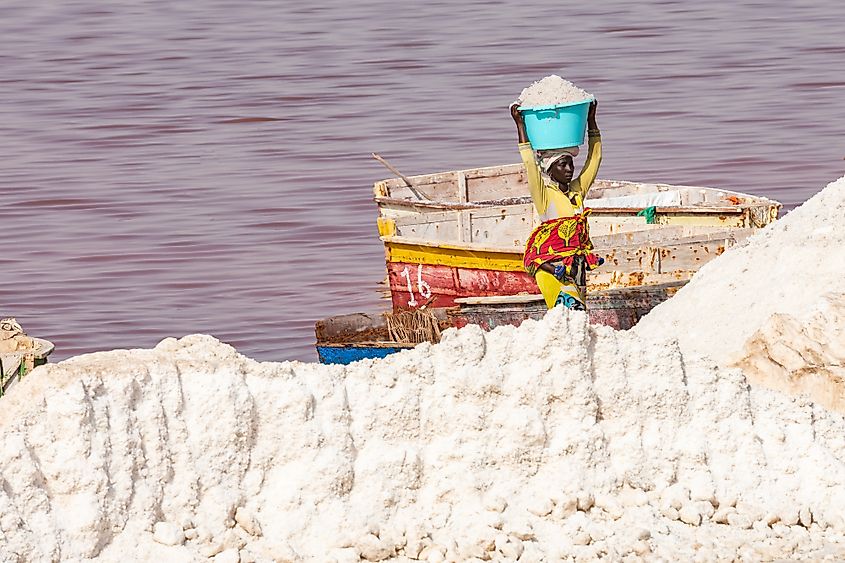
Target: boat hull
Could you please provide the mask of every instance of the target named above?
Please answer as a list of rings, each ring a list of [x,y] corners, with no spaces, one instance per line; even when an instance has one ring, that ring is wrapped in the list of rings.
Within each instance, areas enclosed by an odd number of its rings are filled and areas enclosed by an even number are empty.
[[[506,252],[474,251],[404,243],[386,242],[386,261],[387,277],[393,309],[397,311],[417,308],[423,305],[433,307],[451,307],[457,299],[468,297],[503,296],[540,293],[534,278],[523,269],[521,251]],[[596,251],[605,259],[605,264],[588,275],[588,293],[610,289],[654,285],[687,281],[703,264],[724,252],[726,248],[737,241],[716,238],[688,243],[672,244],[652,247],[647,245]]]
[[[400,351],[413,348],[414,344],[396,342],[392,339],[384,314],[353,313],[351,314],[339,315],[319,320],[315,325],[316,349],[320,363],[329,364],[346,364],[365,359],[381,358]],[[441,327],[446,328],[448,322],[445,309],[437,309],[433,311]]]
[[[478,296],[515,295],[522,293],[536,294],[539,289],[534,279],[524,271],[494,270],[438,264],[418,264],[406,262],[388,262],[387,267],[391,298],[394,310],[413,309],[427,303],[432,307],[449,307],[455,305],[455,298]]]
[[[316,346],[320,362],[327,364],[347,364],[366,358],[381,358],[414,346],[388,341],[382,316],[362,314],[335,316],[319,321],[316,326],[317,342]],[[542,296],[536,294],[504,296],[500,295],[464,297],[453,298],[451,306],[431,309],[439,319],[446,319],[440,326],[460,328],[470,324],[476,324],[488,331],[504,325],[518,326],[528,319],[540,320],[548,311]],[[599,291],[588,295],[588,315],[591,323],[608,326],[618,330],[624,330],[632,327],[655,306],[669,298],[687,282],[678,281],[657,285],[633,287]],[[377,342],[363,341],[377,334],[382,340]]]
[[[617,330],[626,330],[631,328],[654,307],[673,296],[687,282],[679,281],[656,285],[613,289],[594,292],[587,295],[587,313],[591,324],[608,326]],[[527,319],[540,320],[548,311],[545,302],[540,296],[513,296],[514,300],[505,299],[463,298],[459,299],[458,307],[449,310],[449,317],[453,327],[460,328],[469,324],[476,324],[488,331],[500,326],[509,325],[518,326]]]

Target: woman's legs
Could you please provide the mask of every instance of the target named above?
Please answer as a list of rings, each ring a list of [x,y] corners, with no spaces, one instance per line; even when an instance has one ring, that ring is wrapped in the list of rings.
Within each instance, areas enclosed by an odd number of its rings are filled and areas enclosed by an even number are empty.
[[[586,310],[586,294],[585,287],[577,285],[574,280],[565,277],[563,282],[551,274],[539,269],[534,277],[539,287],[548,308],[550,309],[559,304],[575,310]]]

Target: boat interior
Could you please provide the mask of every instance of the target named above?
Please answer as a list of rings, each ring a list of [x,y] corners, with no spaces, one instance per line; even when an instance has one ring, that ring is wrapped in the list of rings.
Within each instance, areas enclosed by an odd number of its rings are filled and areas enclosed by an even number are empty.
[[[383,239],[432,245],[454,245],[461,248],[499,252],[521,251],[529,234],[540,221],[529,195],[524,169],[521,164],[508,165],[455,171],[409,177],[415,189],[411,190],[402,178],[383,180],[374,184],[375,199],[380,211],[380,222],[390,224]],[[591,235],[597,248],[613,245],[653,242],[658,233],[661,240],[722,237],[729,231],[759,228],[776,218],[781,204],[767,198],[714,188],[598,179],[592,188],[586,205],[592,209],[590,220]],[[642,211],[654,207],[654,222],[650,223]]]

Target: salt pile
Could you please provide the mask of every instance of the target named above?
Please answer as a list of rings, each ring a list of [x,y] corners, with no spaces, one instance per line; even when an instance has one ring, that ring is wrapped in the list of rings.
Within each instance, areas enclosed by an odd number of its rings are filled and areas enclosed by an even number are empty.
[[[523,90],[515,102],[521,107],[527,108],[572,103],[592,99],[592,95],[568,81],[557,75],[550,75],[532,84]]]
[[[0,543],[4,562],[94,558],[103,561],[134,559],[244,561],[555,561],[568,558],[626,560],[708,560],[845,557],[845,437],[842,416],[812,402],[760,387],[751,387],[733,361],[765,366],[780,327],[813,336],[825,314],[841,314],[845,281],[820,275],[826,297],[814,281],[804,289],[815,306],[774,317],[763,312],[745,317],[746,328],[698,327],[699,337],[716,343],[725,329],[749,343],[731,347],[736,356],[730,360],[676,331],[692,327],[681,311],[709,323],[720,301],[698,310],[710,288],[692,283],[641,330],[622,332],[588,324],[584,314],[556,309],[542,319],[485,333],[476,327],[446,331],[442,343],[344,367],[297,363],[258,363],[206,335],[164,340],[154,349],[90,354],[38,369],[1,401]],[[755,283],[766,261],[743,261],[744,272],[732,265],[733,255],[778,254],[795,236],[843,221],[845,178],[747,244],[710,263],[708,277],[739,287]],[[842,364],[841,342],[821,355],[794,358],[784,369],[812,371],[817,361]],[[842,264],[843,251],[837,234],[812,235],[812,250]],[[755,296],[755,306],[777,313],[783,277]]]
[[[734,364],[740,367],[749,381],[793,395],[805,395],[829,409],[845,412],[845,294],[824,294],[814,308],[794,314],[776,313],[746,342],[742,355]]]
[[[636,326],[637,331],[655,334],[671,334],[677,337],[685,355],[708,355],[727,361],[740,353],[746,341],[775,313],[800,314],[811,309],[818,303],[821,294],[842,290],[845,271],[845,231],[841,226],[845,220],[845,178],[835,181],[802,205],[748,239],[744,243],[705,265],[676,296],[660,305]]]

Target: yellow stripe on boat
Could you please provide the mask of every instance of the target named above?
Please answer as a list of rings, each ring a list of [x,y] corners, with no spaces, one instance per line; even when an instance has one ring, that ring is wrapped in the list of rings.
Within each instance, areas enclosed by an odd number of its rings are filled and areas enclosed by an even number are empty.
[[[395,237],[382,237],[387,251],[387,261],[392,262],[397,262],[492,270],[511,271],[523,271],[522,255],[523,248],[515,248],[512,252],[494,251],[479,249],[468,250],[466,246],[451,245],[446,243],[427,245],[401,242],[391,239]]]

